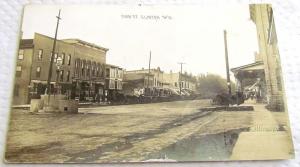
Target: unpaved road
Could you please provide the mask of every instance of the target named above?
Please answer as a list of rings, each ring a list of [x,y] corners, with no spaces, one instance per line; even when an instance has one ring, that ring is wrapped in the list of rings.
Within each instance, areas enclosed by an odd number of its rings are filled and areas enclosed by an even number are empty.
[[[185,139],[190,136],[221,133],[231,130],[250,127],[251,117],[251,112],[201,112],[197,109],[201,107],[206,107],[210,105],[209,100],[192,100],[188,101],[184,101],[144,104],[129,105],[88,108],[81,108],[79,114],[30,114],[23,110],[12,110],[11,119],[7,141],[6,160],[10,162],[31,162],[38,163],[42,162],[55,163],[67,162],[71,163],[78,162],[109,162],[132,161],[142,161],[147,160],[148,155],[155,153],[177,142]]]

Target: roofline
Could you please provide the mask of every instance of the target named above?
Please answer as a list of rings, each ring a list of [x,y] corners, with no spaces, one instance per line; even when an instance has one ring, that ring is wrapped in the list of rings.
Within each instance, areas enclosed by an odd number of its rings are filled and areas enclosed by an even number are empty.
[[[97,48],[101,50],[104,50],[106,52],[110,49],[99,46],[95,44],[90,43],[76,38],[70,38],[68,39],[57,39],[57,41],[62,42],[66,44],[75,44],[77,43],[72,43],[64,41],[65,40],[74,40],[79,41],[79,43],[85,44],[90,46],[93,47]],[[35,34],[39,34],[38,35],[46,37],[51,39],[53,40],[55,39],[51,37],[40,33],[35,32]]]
[[[131,70],[127,70],[127,72],[141,71],[148,71],[149,69],[148,68],[146,69],[147,68],[143,69]],[[150,68],[150,70],[154,70],[158,71],[159,70],[156,68]],[[161,69],[159,71],[161,72],[165,72],[161,70]]]
[[[51,37],[37,32],[34,32],[34,35],[36,35],[36,34],[50,39],[53,40],[55,39]],[[67,44],[69,44],[70,46],[71,43],[66,42],[60,39],[57,39],[57,41]]]
[[[77,38],[68,38],[66,39],[61,39],[64,40],[73,40],[78,42],[79,43],[93,47],[97,48],[101,50],[104,50],[106,52],[110,49],[106,48],[100,46],[93,43],[88,42]],[[76,44],[75,42],[74,44]]]
[[[122,67],[115,65],[109,64],[105,64],[106,66],[119,68],[122,69],[124,69]]]
[[[232,72],[237,70],[240,69],[241,69],[253,66],[258,65],[263,65],[264,64],[263,61],[257,61],[257,62],[249,64],[248,64],[241,66],[229,69],[232,71]]]

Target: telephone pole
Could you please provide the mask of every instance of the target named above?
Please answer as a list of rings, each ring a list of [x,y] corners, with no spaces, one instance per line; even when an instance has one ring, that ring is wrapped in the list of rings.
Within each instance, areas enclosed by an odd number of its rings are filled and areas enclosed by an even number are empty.
[[[180,64],[180,71],[179,80],[180,82],[179,81],[180,94],[181,96],[182,90],[182,65],[186,63],[183,62],[179,62],[178,64]]]
[[[225,29],[224,31],[224,37],[225,53],[226,69],[227,78],[228,94],[231,95],[231,83],[230,79],[229,66],[228,56],[227,41],[227,33]]]
[[[149,80],[150,72],[151,58],[151,50],[150,52],[149,62],[148,71],[148,77],[147,88],[149,88]]]
[[[50,94],[51,90],[50,92],[51,87],[50,83],[52,75],[52,68],[54,60],[55,50],[57,38],[57,34],[58,30],[59,22],[61,18],[60,15],[61,10],[60,8],[58,15],[57,17],[56,15],[57,20],[57,24],[56,27],[54,40],[53,45],[51,57],[49,70],[48,74],[47,87],[47,93],[50,97]]]

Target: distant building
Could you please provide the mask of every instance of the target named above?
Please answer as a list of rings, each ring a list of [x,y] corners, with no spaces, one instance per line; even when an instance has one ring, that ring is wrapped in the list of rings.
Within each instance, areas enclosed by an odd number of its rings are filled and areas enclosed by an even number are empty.
[[[93,97],[96,93],[103,94],[105,81],[105,73],[106,53],[108,49],[77,39],[73,39],[57,40],[55,53],[53,55],[52,50],[54,38],[49,37],[41,34],[35,33],[34,38],[27,40],[23,39],[20,43],[18,60],[17,63],[17,67],[15,89],[13,104],[24,104],[29,102],[30,98],[37,98],[42,94],[44,94],[47,87],[47,82],[51,56],[54,56],[54,58],[51,82],[51,93],[55,93],[55,89],[60,85],[61,93],[66,94],[71,98],[77,98],[84,100],[88,97]],[[56,61],[59,56],[62,60],[62,65],[59,71],[57,70]],[[24,83],[19,82],[21,79]]]
[[[196,83],[197,85],[196,77],[195,77],[190,74],[184,73],[180,74],[180,72],[173,73],[175,72],[170,71],[170,73],[164,73],[164,86],[165,88],[180,89],[187,89],[192,91],[196,91]]]
[[[126,71],[125,74],[125,79],[126,81],[138,78],[144,80],[144,87],[149,87],[149,88],[153,87],[158,88],[163,88],[163,84],[164,72],[158,67],[159,68],[150,69],[150,73],[149,72],[149,69],[144,69],[136,70]],[[148,77],[149,76],[149,80]]]
[[[106,70],[105,89],[105,93],[108,98],[108,100],[113,100],[116,98],[115,95],[116,93],[121,91],[123,87],[123,82],[124,70],[118,66],[107,64],[106,65],[105,70]]]
[[[282,78],[281,73],[280,60],[277,43],[277,39],[274,21],[273,12],[271,5],[265,4],[250,4],[250,14],[252,21],[256,24],[258,41],[259,47],[259,53],[255,57],[255,61],[254,63],[235,68],[232,69],[237,79],[241,84],[241,88],[246,88],[244,87],[249,86],[249,82],[243,82],[243,80],[248,80],[248,81],[252,79],[252,83],[257,84],[251,88],[257,87],[258,95],[261,96],[262,100],[269,104],[270,107],[274,108],[279,109],[283,107],[282,87]]]
[[[126,95],[134,95],[136,91],[149,87],[149,88],[153,88],[154,84],[154,74],[142,73],[135,73],[131,72],[127,73],[125,70],[124,77],[123,88],[122,92]]]

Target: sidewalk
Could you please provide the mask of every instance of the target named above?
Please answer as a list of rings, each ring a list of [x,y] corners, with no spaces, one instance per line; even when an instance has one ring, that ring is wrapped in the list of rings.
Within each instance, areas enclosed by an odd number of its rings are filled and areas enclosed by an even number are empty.
[[[249,132],[244,132],[240,133],[239,137],[236,143],[231,156],[231,160],[251,160],[256,159],[254,160],[286,159],[290,159],[294,157],[293,150],[292,142],[290,132],[282,130],[279,125],[276,121],[271,112],[264,108],[264,104],[253,104],[254,109],[252,121],[252,125]]]

